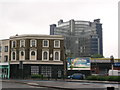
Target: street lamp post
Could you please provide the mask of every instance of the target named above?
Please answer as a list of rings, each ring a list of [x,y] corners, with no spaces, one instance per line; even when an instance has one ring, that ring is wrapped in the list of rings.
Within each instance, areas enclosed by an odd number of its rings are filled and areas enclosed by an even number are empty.
[[[64,65],[63,76],[64,81],[67,75],[67,54],[65,54],[64,59],[65,59],[64,61]]]
[[[19,68],[21,75],[22,80],[23,78],[23,61],[19,61]]]
[[[111,66],[112,70],[112,77],[113,75],[113,70],[114,58],[112,54],[110,57]]]

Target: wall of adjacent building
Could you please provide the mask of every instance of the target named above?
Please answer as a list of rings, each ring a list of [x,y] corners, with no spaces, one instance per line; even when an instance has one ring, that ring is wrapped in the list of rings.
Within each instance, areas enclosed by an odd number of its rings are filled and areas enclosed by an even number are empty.
[[[0,40],[0,50],[1,48],[0,53],[0,62],[3,63],[4,62],[8,62],[9,60],[9,40],[7,39],[3,40]]]

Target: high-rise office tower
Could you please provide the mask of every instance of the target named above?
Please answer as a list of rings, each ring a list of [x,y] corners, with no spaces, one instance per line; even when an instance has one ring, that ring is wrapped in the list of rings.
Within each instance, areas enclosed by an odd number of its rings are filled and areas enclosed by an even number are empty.
[[[96,19],[92,22],[88,21],[75,20],[73,19],[69,21],[65,22],[64,23],[62,19],[58,21],[58,25],[54,24],[50,25],[50,35],[63,35],[65,39],[65,44],[66,54],[68,54],[72,56],[73,57],[90,57],[92,55],[97,55],[95,54],[102,55],[103,55],[103,51],[102,30],[102,24],[100,23],[100,19]]]

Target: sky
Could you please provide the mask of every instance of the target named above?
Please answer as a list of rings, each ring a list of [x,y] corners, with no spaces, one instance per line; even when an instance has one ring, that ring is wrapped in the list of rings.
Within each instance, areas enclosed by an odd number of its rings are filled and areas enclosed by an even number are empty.
[[[7,39],[11,36],[18,34],[18,35],[25,34],[45,34],[49,35],[50,30],[49,28],[50,24],[57,24],[57,22],[61,19],[63,19],[63,21],[68,21],[72,19],[76,20],[80,20],[91,21],[91,22],[95,19],[101,19],[102,26],[103,30],[103,53],[104,57],[108,58],[112,55],[116,58],[118,58],[118,0],[0,0],[0,40],[3,39]]]

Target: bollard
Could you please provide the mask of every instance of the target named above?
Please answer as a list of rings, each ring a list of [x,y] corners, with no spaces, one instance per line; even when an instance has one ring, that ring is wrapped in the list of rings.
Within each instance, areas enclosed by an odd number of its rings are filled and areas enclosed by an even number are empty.
[[[107,90],[114,90],[114,87],[107,87]]]

